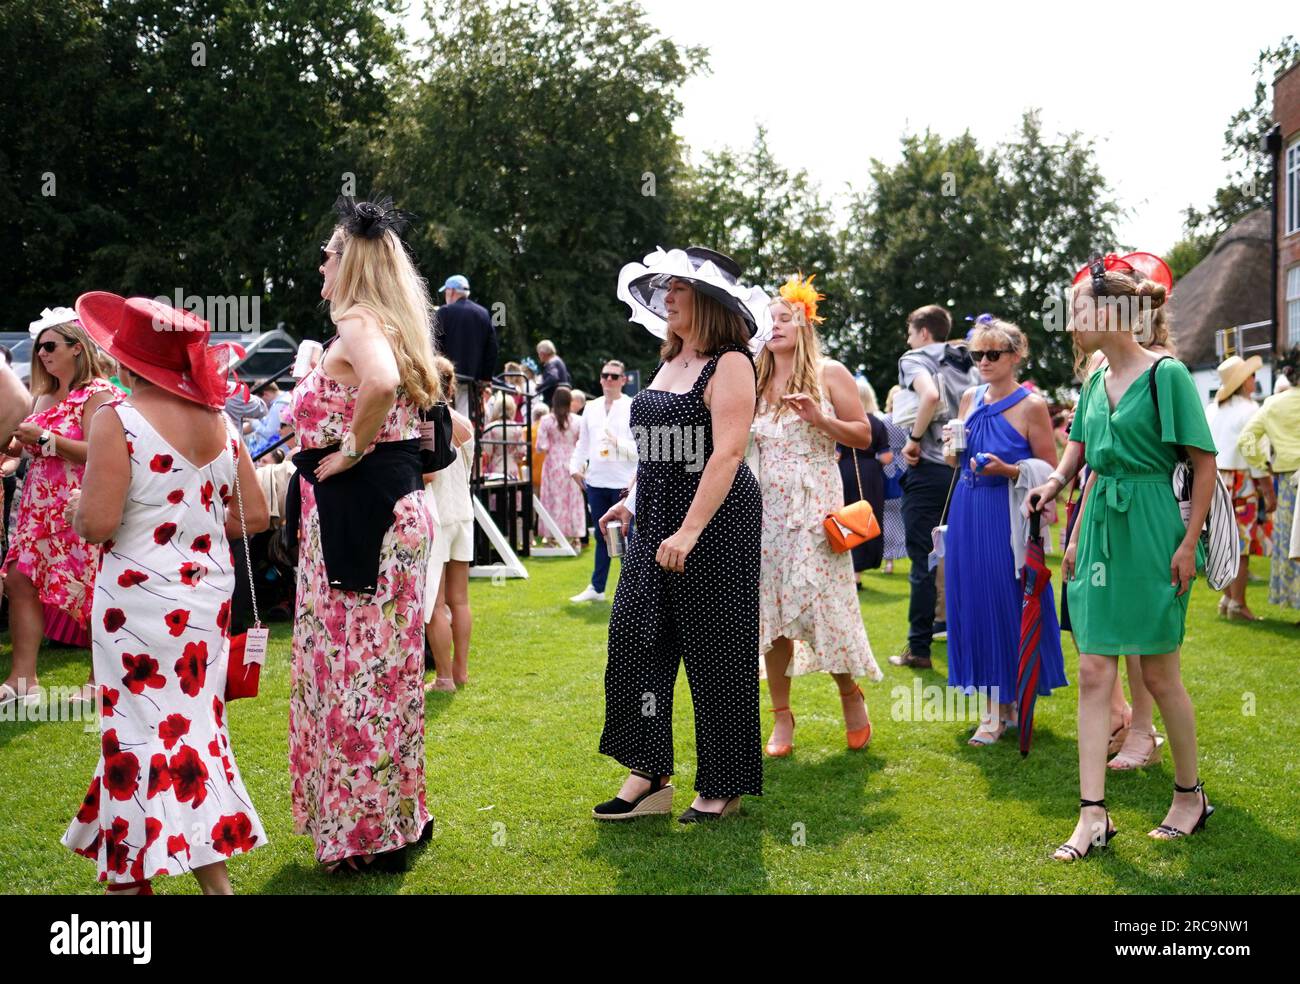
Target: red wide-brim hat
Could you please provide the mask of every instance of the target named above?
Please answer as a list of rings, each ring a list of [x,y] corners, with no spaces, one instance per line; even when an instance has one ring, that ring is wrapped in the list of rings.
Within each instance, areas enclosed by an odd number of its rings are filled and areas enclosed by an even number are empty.
[[[224,408],[227,395],[224,366],[209,350],[209,325],[190,312],[143,297],[124,298],[109,292],[95,291],[81,295],[74,306],[84,328],[105,352],[135,373],[173,394],[214,409]]]

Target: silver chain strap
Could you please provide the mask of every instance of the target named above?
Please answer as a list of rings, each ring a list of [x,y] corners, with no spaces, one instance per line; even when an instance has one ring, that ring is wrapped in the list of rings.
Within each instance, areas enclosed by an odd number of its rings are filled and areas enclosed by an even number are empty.
[[[239,477],[238,438],[237,436],[231,449],[234,466],[234,484],[239,512],[242,539],[244,548],[250,595],[254,617],[254,625],[260,627],[260,616],[258,610],[251,561],[251,553],[246,529],[244,505]]]

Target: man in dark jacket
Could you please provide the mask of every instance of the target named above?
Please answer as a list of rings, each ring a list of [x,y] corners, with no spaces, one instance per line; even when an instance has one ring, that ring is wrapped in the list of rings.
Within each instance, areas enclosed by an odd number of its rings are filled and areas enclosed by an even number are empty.
[[[447,357],[454,364],[457,374],[484,382],[490,381],[496,368],[498,349],[496,334],[487,310],[469,299],[470,288],[468,280],[462,275],[455,275],[448,278],[442,289],[446,303],[437,310],[435,318],[435,342],[439,353]],[[458,387],[456,409],[463,414],[469,416],[469,386],[463,384]]]
[[[538,396],[549,408],[555,389],[560,385],[569,385],[571,381],[566,365],[557,354],[554,344],[549,340],[542,340],[535,349],[542,364],[540,382],[538,388]]]

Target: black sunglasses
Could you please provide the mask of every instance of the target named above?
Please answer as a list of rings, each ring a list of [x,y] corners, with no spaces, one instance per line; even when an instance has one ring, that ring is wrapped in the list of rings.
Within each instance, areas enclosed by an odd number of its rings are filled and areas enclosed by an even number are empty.
[[[54,341],[45,341],[36,346],[37,351],[49,354],[55,352],[59,343]],[[69,347],[75,346],[78,343],[74,341],[65,341],[64,344]]]
[[[973,362],[978,363],[982,360],[986,359],[991,362],[998,362],[1002,354],[1011,354],[1015,351],[1011,349],[977,350],[971,350],[969,351]]]
[[[328,243],[321,245],[320,252],[320,265],[325,265],[331,255],[336,255],[341,256],[341,252],[332,251],[328,249]]]
[[[622,373],[613,373],[601,372],[601,380],[616,380],[622,378]]]

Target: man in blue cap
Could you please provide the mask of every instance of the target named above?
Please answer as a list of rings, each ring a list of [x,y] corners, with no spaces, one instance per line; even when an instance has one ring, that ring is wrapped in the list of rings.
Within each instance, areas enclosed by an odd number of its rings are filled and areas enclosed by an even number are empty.
[[[466,276],[457,274],[449,277],[441,289],[446,303],[437,310],[435,318],[435,341],[438,351],[452,361],[459,376],[486,382],[491,380],[497,364],[498,346],[495,330],[487,310],[469,299],[470,286]],[[464,415],[470,416],[470,385],[460,385],[455,408]]]

